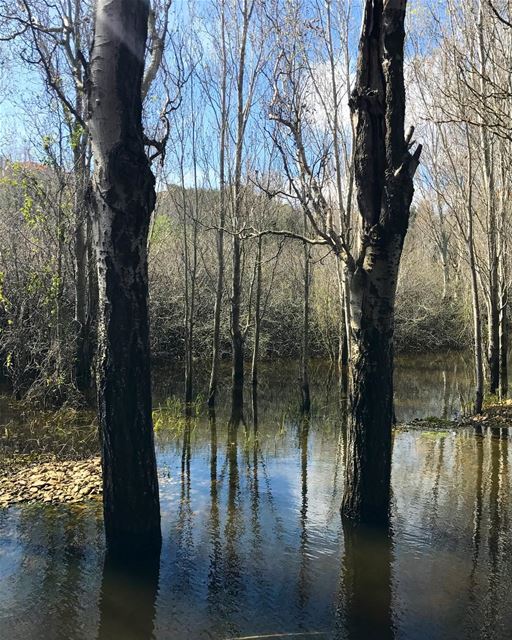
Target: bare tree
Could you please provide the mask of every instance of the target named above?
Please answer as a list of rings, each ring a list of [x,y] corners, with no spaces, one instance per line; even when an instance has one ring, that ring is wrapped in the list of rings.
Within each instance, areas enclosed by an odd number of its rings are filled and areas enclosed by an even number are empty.
[[[354,347],[352,355],[352,420],[348,431],[346,481],[342,512],[347,517],[363,521],[384,521],[388,520],[391,462],[391,427],[394,419],[393,400],[393,326],[395,292],[402,248],[407,230],[413,193],[413,177],[418,165],[421,145],[411,156],[412,130],[404,137],[405,97],[403,70],[406,0],[386,0],[382,2],[366,2],[359,51],[356,82],[351,99],[351,109],[356,118],[355,160],[355,178],[358,205],[363,222],[363,233],[360,252],[353,269],[351,281],[351,297]]]
[[[281,47],[274,74],[271,116],[278,126],[273,138],[281,153],[292,196],[301,204],[315,237],[309,242],[328,245],[345,261],[350,284],[351,326],[351,371],[352,417],[348,434],[348,450],[342,515],[357,521],[382,522],[388,520],[391,464],[391,430],[394,417],[393,404],[393,349],[394,305],[398,272],[403,244],[408,226],[413,190],[413,177],[419,163],[421,145],[411,154],[413,129],[404,136],[405,100],[403,66],[406,2],[390,0],[378,2],[367,0],[365,6],[355,85],[349,104],[355,121],[354,176],[362,229],[358,255],[354,257],[348,245],[345,229],[336,228],[333,211],[325,192],[325,149],[315,159],[307,145],[307,115],[303,64],[293,38],[288,37]]]
[[[226,219],[226,150],[228,127],[227,51],[226,38],[226,25],[225,0],[221,0],[220,5],[221,68],[220,87],[220,110],[219,119],[220,125],[219,148],[219,225],[216,239],[218,264],[214,312],[212,360],[208,397],[208,405],[210,409],[214,408],[217,394],[220,358],[220,338],[221,318],[225,271],[224,244],[224,238]]]

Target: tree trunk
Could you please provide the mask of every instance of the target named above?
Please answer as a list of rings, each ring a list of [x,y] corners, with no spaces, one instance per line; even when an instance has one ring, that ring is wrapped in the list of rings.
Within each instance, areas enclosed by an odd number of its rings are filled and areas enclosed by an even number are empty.
[[[348,299],[349,295],[348,280],[343,272],[344,266],[337,255],[336,262],[340,308],[340,312],[341,326],[339,335],[338,368],[340,379],[341,390],[346,393],[348,389],[348,370],[350,349],[348,336],[350,332],[350,304]]]
[[[500,374],[499,327],[500,329],[499,310],[499,301],[497,275],[497,265],[491,267],[492,272],[490,282],[489,298],[487,302],[488,348],[487,359],[488,357],[489,379],[489,394],[497,394],[499,389]]]
[[[74,319],[76,331],[75,366],[75,378],[78,389],[84,390],[90,387],[91,375],[90,338],[89,334],[90,324],[88,314],[88,258],[87,227],[89,213],[87,209],[88,200],[86,196],[87,190],[87,168],[85,158],[85,148],[81,145],[77,145],[74,150],[75,190],[74,199],[74,251],[75,285]]]
[[[394,419],[393,396],[393,315],[395,291],[403,239],[402,234],[396,234],[390,239],[379,239],[367,252],[367,268],[353,275],[351,289],[353,325],[355,329],[352,342],[351,367],[352,420],[348,433],[348,447],[347,474],[343,510],[343,514],[366,523],[387,521],[390,493],[392,426]]]
[[[469,133],[468,124],[465,128],[468,156],[468,167],[467,172],[468,178],[467,201],[467,227],[466,242],[467,246],[471,280],[473,320],[474,357],[475,379],[475,398],[473,410],[476,415],[482,413],[484,386],[483,355],[482,344],[482,334],[479,291],[478,286],[478,279],[474,240],[474,228],[473,221],[474,217],[473,204],[473,162],[470,137]]]
[[[95,34],[91,57],[90,90],[90,128],[95,162],[94,186],[96,205],[96,238],[99,296],[99,368],[98,401],[102,448],[104,518],[107,546],[111,549],[122,547],[159,547],[161,542],[159,499],[152,421],[148,304],[147,241],[150,218],[155,202],[154,178],[143,145],[141,86],[149,5],[148,1],[114,0],[97,0],[95,19]]]
[[[487,309],[488,346],[489,390],[490,394],[496,394],[499,388],[500,370],[499,339],[499,284],[498,280],[497,217],[495,193],[496,191],[492,143],[487,127],[487,123],[482,119],[480,126],[480,139],[483,164],[484,181],[487,200],[487,218],[486,222],[488,265],[489,275]],[[487,91],[485,82],[486,70],[486,49],[484,41],[484,1],[480,0],[477,25],[478,34],[479,56],[480,87],[482,99],[486,100]]]
[[[350,265],[352,397],[352,412],[347,441],[347,458],[342,515],[357,522],[387,524],[389,516],[393,411],[393,339],[395,294],[401,253],[408,225],[413,191],[413,175],[418,165],[421,145],[412,156],[409,151],[413,131],[404,137],[405,98],[403,67],[404,24],[406,9],[406,0],[366,0],[359,52],[356,84],[350,100],[351,109],[357,121],[354,160],[358,207],[363,221],[360,256]]]
[[[262,250],[263,238],[261,235],[258,239],[257,253],[256,262],[256,282],[254,320],[254,339],[251,372],[251,379],[253,390],[257,389],[258,381],[258,368],[259,352],[261,325],[261,316],[262,270]]]
[[[222,302],[224,283],[224,233],[223,228],[225,224],[224,203],[221,195],[221,209],[220,228],[217,232],[217,252],[218,266],[215,301],[214,312],[213,338],[212,355],[212,361],[208,395],[208,406],[211,410],[215,407],[218,385],[218,376],[220,361],[220,336],[221,320]],[[224,188],[221,184],[221,194]]]
[[[232,334],[232,410],[231,421],[237,423],[242,419],[243,409],[244,367],[244,338],[241,327],[240,314],[241,316],[241,241],[239,236],[236,232],[233,236],[233,268],[231,310]]]
[[[309,327],[310,305],[310,283],[311,279],[310,270],[311,266],[310,263],[309,246],[304,242],[304,289],[303,312],[303,329],[301,359],[301,411],[304,413],[309,413],[311,406],[309,378]]]
[[[500,256],[500,292],[499,315],[499,347],[500,369],[500,398],[505,398],[508,393],[508,316],[507,312],[508,306],[508,294],[504,261],[504,257]]]
[[[224,0],[221,1],[221,34],[222,56],[221,103],[221,115],[219,154],[219,171],[220,205],[219,228],[217,232],[217,251],[218,267],[214,315],[212,361],[211,371],[208,395],[208,406],[212,411],[215,405],[218,383],[218,375],[220,360],[220,333],[222,302],[224,283],[224,230],[226,217],[225,204],[225,150],[227,127],[227,60],[225,30],[225,7]]]

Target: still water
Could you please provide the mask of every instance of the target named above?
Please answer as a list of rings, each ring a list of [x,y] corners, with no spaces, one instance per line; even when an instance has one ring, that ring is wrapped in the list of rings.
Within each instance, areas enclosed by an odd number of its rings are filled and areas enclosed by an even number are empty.
[[[5,640],[150,640],[254,638],[385,639],[508,639],[512,637],[512,560],[510,450],[506,429],[477,436],[471,431],[426,432],[398,430],[394,438],[392,528],[386,532],[344,530],[339,515],[345,432],[335,381],[319,366],[314,389],[315,409],[309,421],[302,420],[296,410],[297,396],[295,373],[267,371],[262,381],[256,426],[248,409],[247,424],[229,429],[222,411],[214,422],[202,417],[172,429],[162,428],[157,437],[164,542],[159,563],[120,568],[105,560],[100,506],[95,503],[79,508],[27,506],[0,511],[0,639]],[[470,389],[467,363],[450,358],[421,363],[402,359],[397,374],[397,416],[401,421],[428,415],[451,416],[459,411]],[[163,406],[176,388],[174,381],[159,381],[156,398]]]

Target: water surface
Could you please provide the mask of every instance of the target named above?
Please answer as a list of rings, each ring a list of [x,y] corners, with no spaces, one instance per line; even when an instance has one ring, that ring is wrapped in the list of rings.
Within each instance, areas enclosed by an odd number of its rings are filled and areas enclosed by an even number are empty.
[[[0,638],[16,640],[98,639],[105,640],[189,640],[259,637],[365,639],[509,639],[512,635],[512,539],[510,517],[509,441],[506,429],[477,436],[471,431],[441,432],[396,431],[394,440],[392,526],[389,532],[344,530],[339,515],[344,459],[343,405],[336,392],[337,384],[321,366],[315,378],[313,415],[306,421],[297,412],[296,374],[292,366],[267,371],[261,388],[257,426],[247,410],[247,422],[234,429],[227,426],[225,408],[213,422],[203,417],[157,434],[164,543],[159,562],[120,567],[105,558],[100,506],[18,507],[0,511]],[[433,361],[422,368],[405,359],[397,373],[397,416],[404,420],[427,415],[456,415],[470,390],[468,369],[462,363]],[[170,378],[158,384],[157,401],[164,404],[177,383]]]

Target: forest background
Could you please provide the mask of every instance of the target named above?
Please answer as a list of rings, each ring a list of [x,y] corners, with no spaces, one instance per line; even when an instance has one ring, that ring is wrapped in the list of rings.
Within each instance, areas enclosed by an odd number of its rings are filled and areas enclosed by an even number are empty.
[[[361,15],[359,4],[350,2],[160,1],[153,6],[143,91],[148,154],[157,177],[157,205],[150,224],[149,249],[151,348],[154,362],[183,366],[187,404],[199,395],[212,402],[217,391],[220,361],[250,362],[252,385],[256,387],[260,360],[299,358],[302,402],[309,402],[308,362],[313,355],[330,359],[343,374],[348,360],[350,312],[345,266],[329,240],[332,231],[356,247],[360,236],[352,158],[353,121],[348,107],[354,76]],[[508,295],[511,280],[510,241],[512,46],[509,2],[410,1],[406,55],[407,119],[424,148],[400,272],[396,304],[395,343],[398,350],[419,352],[472,348],[475,362],[475,406],[481,405],[485,376],[489,393],[507,395]],[[84,69],[78,53],[90,43],[92,10],[89,2],[22,1],[15,6],[0,2],[0,353],[3,374],[17,396],[48,406],[83,403],[95,379],[96,279],[89,183],[93,166],[87,129]],[[209,386],[196,384],[196,372],[209,370]]]

